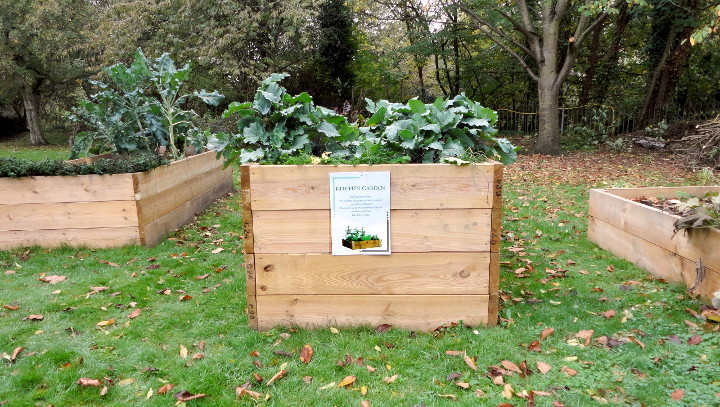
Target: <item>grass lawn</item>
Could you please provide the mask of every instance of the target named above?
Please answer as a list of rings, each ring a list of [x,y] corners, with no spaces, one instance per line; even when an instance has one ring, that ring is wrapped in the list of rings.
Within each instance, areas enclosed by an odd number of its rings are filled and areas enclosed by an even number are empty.
[[[0,252],[0,353],[0,406],[168,406],[178,402],[172,395],[183,391],[203,397],[180,403],[189,406],[563,406],[626,405],[649,406],[720,406],[720,342],[717,323],[704,323],[687,312],[702,306],[681,287],[653,279],[629,263],[604,252],[586,239],[588,189],[594,187],[696,184],[696,175],[673,166],[672,160],[660,155],[578,153],[565,157],[524,156],[505,173],[500,323],[493,327],[448,327],[429,334],[394,329],[376,331],[375,327],[308,330],[281,328],[257,333],[246,326],[239,192],[217,203],[191,224],[155,248],[127,247],[109,250],[31,248]],[[299,356],[305,344],[313,347],[312,361],[302,363]],[[244,384],[257,394],[236,395],[236,388]]]

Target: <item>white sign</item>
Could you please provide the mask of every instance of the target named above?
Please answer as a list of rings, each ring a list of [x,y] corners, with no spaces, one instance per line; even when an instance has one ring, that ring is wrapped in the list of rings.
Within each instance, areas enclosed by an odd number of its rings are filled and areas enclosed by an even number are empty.
[[[332,255],[391,255],[390,247],[390,171],[386,172],[350,172],[330,173],[330,191],[332,246]]]

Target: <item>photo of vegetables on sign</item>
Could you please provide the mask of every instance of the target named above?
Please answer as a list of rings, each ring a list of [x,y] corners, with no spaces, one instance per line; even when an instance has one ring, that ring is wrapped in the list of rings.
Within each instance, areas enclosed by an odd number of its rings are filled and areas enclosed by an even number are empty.
[[[384,172],[350,172],[330,173],[331,226],[332,236],[332,255],[391,255],[390,246],[390,172]]]

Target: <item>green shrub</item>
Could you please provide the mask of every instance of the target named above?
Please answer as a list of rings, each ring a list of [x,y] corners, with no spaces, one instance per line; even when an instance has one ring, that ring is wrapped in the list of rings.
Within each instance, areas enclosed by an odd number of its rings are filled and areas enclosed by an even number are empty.
[[[154,60],[148,59],[139,48],[131,65],[117,64],[104,69],[111,82],[107,84],[99,81],[90,82],[100,89],[87,100],[82,100],[70,118],[85,125],[89,130],[81,132],[76,136],[72,147],[71,158],[110,152],[121,154],[154,151],[160,146],[165,146],[173,159],[182,158],[187,147],[193,146],[197,152],[204,148],[209,134],[197,128],[194,123],[198,116],[193,110],[185,110],[183,106],[189,98],[196,97],[206,103],[214,106],[218,105],[223,96],[216,92],[197,91],[184,94],[179,91],[184,83],[190,76],[190,67],[187,63],[183,68],[177,68],[167,52]]]
[[[261,83],[253,102],[241,103],[233,102],[224,113],[225,117],[237,116],[237,134],[219,133],[209,145],[225,158],[226,165],[236,162],[285,163],[317,163],[338,164],[343,162],[355,164],[364,163],[376,164],[391,162],[460,162],[459,156],[497,159],[507,164],[516,161],[516,148],[506,139],[495,138],[497,114],[462,95],[446,100],[439,98],[432,104],[425,104],[417,100],[411,100],[406,104],[391,103],[384,100],[377,102],[367,100],[370,117],[359,125],[349,123],[346,118],[329,109],[315,105],[311,96],[305,92],[293,97],[278,83],[288,74],[273,74]]]
[[[54,160],[50,159],[35,161],[12,157],[0,157],[0,177],[54,176],[71,175],[104,174],[111,174],[141,172],[145,172],[169,163],[169,161],[155,154],[138,154],[128,157],[116,156],[100,159],[92,163],[71,163],[61,160]]]

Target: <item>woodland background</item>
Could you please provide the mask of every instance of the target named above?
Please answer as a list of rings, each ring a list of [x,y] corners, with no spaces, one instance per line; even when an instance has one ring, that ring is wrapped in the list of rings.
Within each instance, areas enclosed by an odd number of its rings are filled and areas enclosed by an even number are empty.
[[[62,141],[81,130],[66,118],[77,101],[97,91],[87,79],[102,79],[102,68],[118,62],[128,63],[139,46],[151,57],[168,51],[177,63],[192,63],[191,87],[219,91],[227,97],[217,109],[195,106],[213,130],[229,129],[218,114],[232,101],[251,100],[259,81],[274,71],[292,74],[282,83],[293,93],[308,91],[318,103],[356,118],[363,113],[364,98],[404,101],[415,96],[425,101],[461,92],[500,113],[499,129],[537,136],[536,152],[556,153],[565,148],[601,143],[609,136],[670,122],[715,117],[720,109],[720,37],[715,33],[720,17],[720,2],[701,0],[529,1],[443,0],[60,0],[46,1],[0,0],[0,138],[29,129],[31,144],[42,145],[55,133]]]

